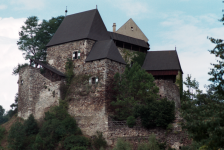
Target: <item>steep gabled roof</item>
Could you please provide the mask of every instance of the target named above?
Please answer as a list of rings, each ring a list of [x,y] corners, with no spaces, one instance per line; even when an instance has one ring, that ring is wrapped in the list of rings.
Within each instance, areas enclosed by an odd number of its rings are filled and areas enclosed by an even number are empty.
[[[33,61],[38,64],[43,66],[45,68],[51,71],[60,76],[65,77],[65,74],[64,74],[56,69],[52,67],[51,66],[44,63],[38,60],[35,60],[31,59],[31,61]]]
[[[110,35],[111,38],[115,40],[120,41],[131,44],[143,47],[149,49],[149,47],[148,43],[143,40],[134,38],[129,36],[124,35],[116,33],[117,32],[110,32],[108,31]]]
[[[102,40],[106,40],[111,38],[110,37],[99,13],[97,9],[93,9],[95,10],[91,10],[71,15],[66,16],[54,35],[53,36],[49,43],[46,45],[47,47],[60,44],[69,42],[82,39]]]
[[[148,42],[148,38],[145,35],[137,25],[132,19],[131,17],[127,22],[116,31],[116,33],[122,34],[128,36],[139,39],[144,40],[146,42]]]
[[[169,51],[148,51],[144,62],[142,68],[146,70],[146,71],[159,70],[178,70],[182,72],[183,73],[182,69],[181,68],[177,52],[175,51],[177,50],[171,50]]]
[[[120,54],[116,46],[113,41],[114,40],[106,40],[102,41],[97,41],[94,45],[88,56],[85,61],[87,62],[97,60],[104,59],[108,59],[124,64],[126,64],[124,60]]]

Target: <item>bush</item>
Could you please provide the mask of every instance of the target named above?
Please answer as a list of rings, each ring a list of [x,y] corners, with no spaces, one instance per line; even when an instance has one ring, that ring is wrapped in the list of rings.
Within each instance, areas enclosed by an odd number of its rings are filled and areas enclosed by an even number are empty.
[[[89,141],[86,137],[82,136],[78,136],[72,135],[70,136],[65,138],[64,143],[64,148],[67,150],[73,149],[76,148],[78,150],[78,149],[82,150],[84,146],[86,148],[88,145],[89,147]]]
[[[24,129],[26,133],[27,136],[35,134],[37,134],[39,129],[38,130],[38,126],[36,120],[35,120],[33,115],[31,114],[28,118],[24,123]]]
[[[158,147],[157,142],[155,134],[151,134],[149,137],[149,149],[152,150],[150,149],[155,150],[160,150],[159,145]]]
[[[5,128],[4,128],[0,126],[0,142],[4,137],[4,135],[6,131]]]
[[[136,124],[136,122],[135,117],[131,116],[130,115],[127,119],[127,124],[129,128],[133,128]]]
[[[82,147],[81,145],[81,147],[77,146],[75,147],[74,147],[70,150],[87,150],[86,147]]]
[[[8,137],[8,147],[9,149],[18,150],[24,150],[25,148],[26,135],[25,133],[24,126],[19,122],[17,122],[13,124],[9,132]]]
[[[94,147],[98,150],[99,150],[101,147],[105,149],[107,147],[107,143],[104,137],[103,138],[102,132],[97,131],[96,134],[98,135],[94,136],[93,142],[92,142]]]
[[[118,139],[116,144],[114,148],[112,149],[115,150],[132,150],[130,143],[125,141],[122,139]]]
[[[175,118],[175,103],[172,101],[168,101],[167,99],[164,99],[160,100],[148,100],[148,103],[145,105],[137,105],[135,108],[135,117],[139,117],[141,118],[142,126],[146,128],[157,127],[162,127],[166,128],[169,123],[173,122],[173,121]]]
[[[147,143],[142,143],[138,145],[138,149],[136,150],[149,150],[149,144]]]

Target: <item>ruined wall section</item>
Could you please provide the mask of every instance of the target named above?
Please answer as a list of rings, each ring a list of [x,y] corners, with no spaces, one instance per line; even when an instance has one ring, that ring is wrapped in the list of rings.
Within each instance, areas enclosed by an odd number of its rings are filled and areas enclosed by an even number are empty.
[[[22,68],[19,73],[19,82],[18,80],[19,85],[19,89],[18,94],[19,92],[18,105],[18,116],[24,119],[28,118],[30,114],[34,115],[35,119],[40,119],[44,116],[44,112],[48,111],[51,106],[53,105],[57,105],[59,101],[60,95],[59,86],[61,81],[57,81],[53,82],[50,80],[46,78],[40,73],[40,69],[29,66]]]
[[[80,57],[80,59],[77,59],[73,60],[74,64],[76,68],[80,66],[80,64],[84,64],[85,62],[85,60],[91,50],[93,45],[94,45],[95,41],[91,40],[81,40],[79,41],[75,41],[63,44],[50,47],[47,48],[47,57],[46,59],[49,64],[53,67],[64,73],[65,73],[65,65],[67,61],[67,58],[72,59],[72,55],[74,51],[79,51],[81,52]],[[81,67],[82,69],[82,66]]]

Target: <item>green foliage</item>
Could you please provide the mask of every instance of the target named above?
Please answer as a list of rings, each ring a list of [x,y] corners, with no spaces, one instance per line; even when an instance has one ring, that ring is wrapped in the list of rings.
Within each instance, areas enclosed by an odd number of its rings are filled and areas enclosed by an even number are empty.
[[[5,128],[4,128],[0,126],[0,142],[4,137],[4,135],[6,131]]]
[[[23,64],[19,64],[15,67],[14,68],[12,74],[14,75],[18,75],[21,68],[23,68],[29,65],[26,63]]]
[[[134,52],[137,54],[133,56],[135,57],[132,58],[133,63],[138,63],[141,67],[143,65],[146,55],[145,53],[141,52]]]
[[[151,134],[149,137],[149,149],[152,150],[150,149],[155,150],[160,150],[159,146],[158,146],[155,134]]]
[[[134,116],[129,116],[127,119],[127,124],[129,128],[133,128],[136,124],[136,120]]]
[[[71,149],[72,150],[87,150],[87,148],[83,146],[76,146]]]
[[[114,90],[116,94],[116,100],[111,103],[112,105],[116,107],[115,114],[116,119],[120,120],[124,120],[128,117],[132,115],[133,117],[134,113],[134,107],[139,104],[144,104],[149,99],[155,99],[159,96],[157,95],[158,91],[158,87],[155,86],[154,79],[152,75],[148,73],[141,69],[141,66],[136,63],[134,63],[134,65],[130,68],[126,67],[124,73],[120,75],[119,73],[115,74],[114,79]]]
[[[149,150],[149,144],[147,143],[140,143],[138,146],[137,150]]]
[[[193,80],[192,81],[190,76],[187,76],[187,81],[183,83],[188,87],[188,91],[184,91],[181,107],[182,111],[182,117],[187,121],[185,122],[184,122],[183,126],[189,133],[193,140],[201,144],[201,146],[204,145],[208,146],[209,149],[214,149],[223,148],[224,146],[224,141],[223,137],[224,129],[224,117],[223,119],[224,114],[223,110],[224,108],[223,97],[218,94],[215,92],[216,88],[215,87],[211,85],[207,87],[207,93],[203,93],[198,89],[199,85],[197,81]]]
[[[65,67],[66,72],[65,72],[67,84],[70,85],[74,76],[73,67],[74,69],[73,65],[73,61],[71,59],[67,59],[67,61]]]
[[[121,139],[118,139],[116,144],[113,149],[114,150],[132,150],[131,146],[129,142],[125,141],[124,140],[120,138]]]
[[[216,64],[212,64],[213,68],[209,70],[211,70],[208,74],[212,76],[209,80],[209,81],[213,82],[214,85],[217,93],[223,96],[224,96],[224,64],[224,43],[222,39],[215,39],[210,37],[209,40],[214,44],[216,44],[215,48],[213,50],[209,50],[210,53],[215,55],[217,59],[217,63]]]
[[[6,122],[8,119],[5,115],[4,117],[5,110],[0,104],[0,125]]]
[[[156,100],[150,101],[146,104],[138,105],[135,107],[136,113],[136,117],[140,117],[141,119],[142,124],[145,128],[158,127],[164,127],[164,128],[175,119],[175,105],[173,101],[169,101],[166,99],[162,99],[160,100]]]
[[[19,41],[17,41],[17,45],[19,46],[19,50],[23,51],[23,55],[24,55],[26,60],[31,58],[33,59],[46,60],[46,47],[45,47],[52,37],[61,23],[64,17],[63,16],[59,16],[55,18],[51,18],[49,21],[43,20],[41,24],[40,22],[38,25],[39,20],[38,17],[34,16],[31,16],[30,18],[29,16],[25,22],[25,25],[21,27],[21,31],[19,33]]]
[[[37,134],[39,129],[38,130],[38,126],[36,120],[35,120],[33,115],[31,114],[28,118],[24,123],[24,129],[26,133],[27,136]]]
[[[96,134],[93,139],[92,144],[95,148],[95,149],[100,150],[101,147],[105,149],[107,147],[107,143],[105,139],[102,134],[102,132],[97,131]]]
[[[42,138],[41,138],[40,134],[37,134],[37,135],[35,139],[33,146],[32,144],[32,149],[35,150],[39,150],[43,148],[44,147]]]
[[[64,147],[66,150],[75,149],[79,150],[80,148],[80,150],[85,149],[89,146],[90,142],[89,141],[86,137],[82,136],[75,135],[71,135],[71,136],[65,138],[64,143]]]
[[[67,103],[62,100],[60,100],[59,106],[56,106],[50,109],[50,111],[45,113],[45,119],[44,117],[45,122],[43,124],[42,128],[41,128],[39,133],[41,138],[43,142],[43,148],[50,149],[54,149],[56,144],[65,139],[67,139],[66,141],[69,139],[75,140],[72,137],[76,135],[78,135],[82,134],[80,129],[79,129],[77,124],[74,118],[71,117],[67,112]],[[76,136],[76,139],[81,138],[78,140],[83,141],[84,137]],[[71,146],[72,142],[70,142],[70,143]],[[69,142],[65,142],[65,143],[69,143]]]
[[[14,150],[24,150],[25,148],[26,136],[25,132],[24,127],[20,122],[15,122],[17,123],[14,123],[10,129],[8,136],[8,148]]]

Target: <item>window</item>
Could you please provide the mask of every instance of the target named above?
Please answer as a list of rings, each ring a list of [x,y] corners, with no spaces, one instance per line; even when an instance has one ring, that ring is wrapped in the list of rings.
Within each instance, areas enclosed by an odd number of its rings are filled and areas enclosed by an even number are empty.
[[[97,84],[98,82],[98,77],[91,77],[93,78],[89,78],[89,84]]]
[[[21,85],[23,85],[23,80],[21,80]]]
[[[133,27],[131,27],[132,32],[133,31]]]
[[[92,79],[92,84],[95,84],[96,78],[94,76]]]
[[[81,52],[79,51],[74,51],[72,57],[73,60],[78,59],[80,59]]]

